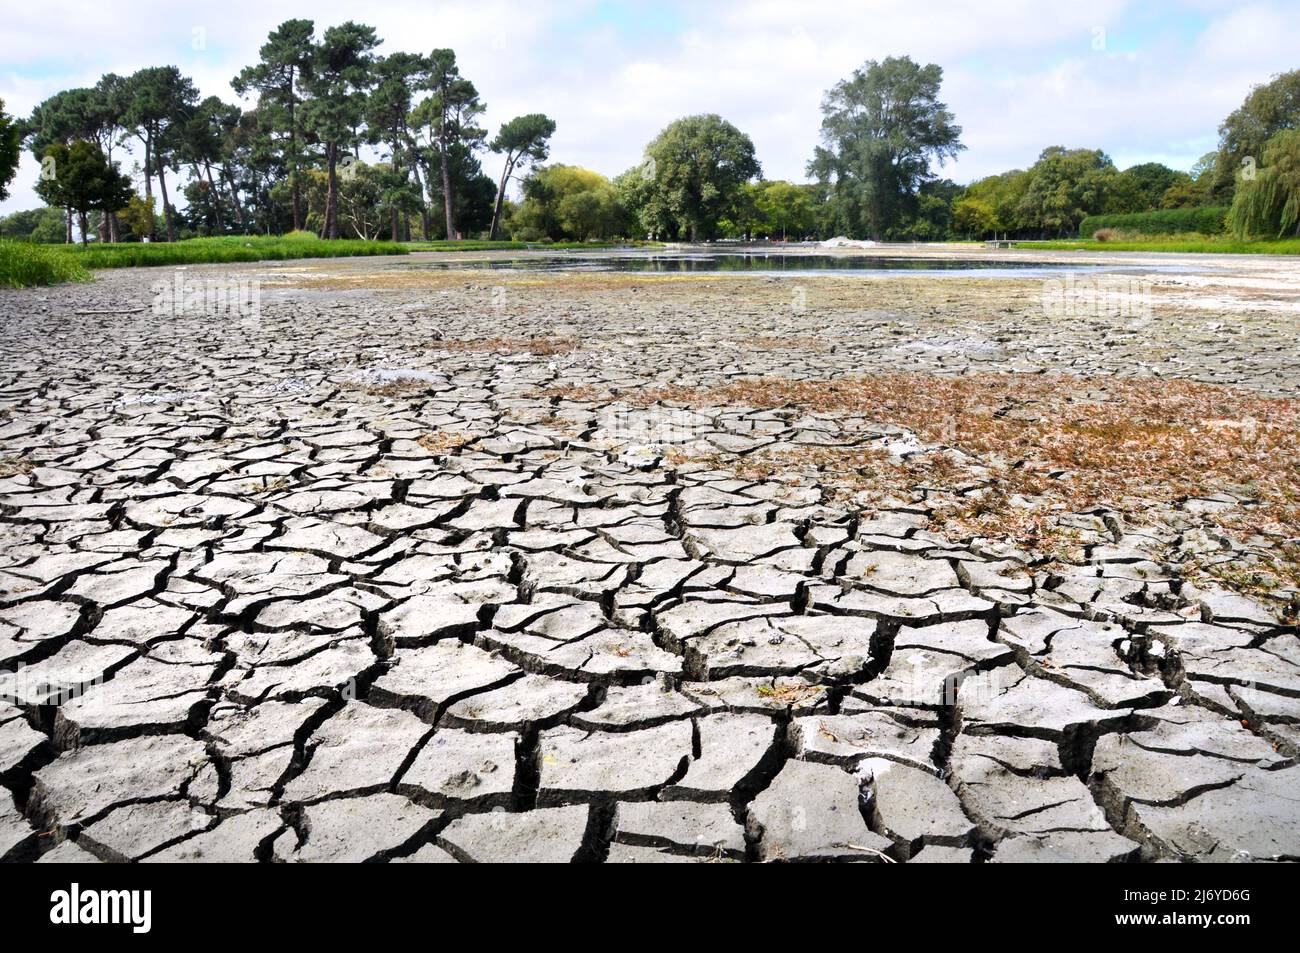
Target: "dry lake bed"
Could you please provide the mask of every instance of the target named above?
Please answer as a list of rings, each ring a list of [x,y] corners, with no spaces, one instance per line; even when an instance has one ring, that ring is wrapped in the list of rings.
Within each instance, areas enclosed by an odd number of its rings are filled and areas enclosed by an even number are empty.
[[[732,862],[821,860],[891,862],[1300,859],[1300,344],[1300,265],[1275,258],[1134,256],[1091,256],[953,249],[897,252],[935,265],[921,270],[627,270],[599,256],[441,255],[102,272],[95,283],[0,293],[0,850],[7,860]],[[1007,267],[945,270],[942,263],[971,258]]]

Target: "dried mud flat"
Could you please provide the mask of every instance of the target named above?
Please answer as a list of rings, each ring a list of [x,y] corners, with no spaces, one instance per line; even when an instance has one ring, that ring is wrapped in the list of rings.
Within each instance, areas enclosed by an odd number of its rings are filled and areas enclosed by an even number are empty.
[[[1040,278],[657,276],[424,271],[414,259],[185,269],[189,281],[261,280],[260,318],[152,314],[152,283],[176,279],[174,270],[105,273],[94,284],[0,294],[0,856],[14,861],[800,861],[947,862],[1295,859],[1300,856],[1300,648],[1296,631],[1300,269],[1286,262],[1207,260],[1221,271],[1152,274],[1150,316],[1044,315]]]

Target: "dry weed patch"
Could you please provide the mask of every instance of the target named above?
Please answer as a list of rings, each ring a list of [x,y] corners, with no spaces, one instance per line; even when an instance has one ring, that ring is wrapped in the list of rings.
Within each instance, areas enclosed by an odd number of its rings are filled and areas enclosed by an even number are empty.
[[[35,464],[31,461],[19,456],[0,457],[0,478],[5,478],[29,474],[35,467]]]
[[[1270,557],[1245,569],[1235,564],[1207,567],[1202,573],[1239,591],[1260,592],[1300,586],[1300,498],[1300,399],[1263,397],[1247,391],[1177,380],[1080,378],[1040,375],[981,375],[947,379],[928,374],[898,374],[829,381],[798,381],[771,378],[735,382],[708,389],[669,387],[618,395],[621,400],[642,405],[662,402],[700,407],[794,408],[907,428],[927,442],[961,452],[930,451],[897,462],[876,448],[790,447],[743,456],[671,454],[668,462],[726,469],[748,479],[814,480],[829,496],[868,507],[899,501],[925,501],[937,529],[955,538],[994,537],[1070,562],[1082,556],[1072,532],[1056,526],[1057,517],[1103,508],[1121,511],[1132,522],[1143,523],[1180,502],[1208,500],[1198,517],[1212,529],[1241,539],[1270,538]]]
[[[414,395],[428,390],[431,386],[429,381],[416,378],[404,377],[382,382],[358,382],[350,385],[359,389],[367,395],[380,397],[393,398]]]
[[[450,431],[434,431],[417,438],[416,443],[423,448],[435,454],[445,453],[449,450],[458,448],[476,439],[478,435],[473,433]]]

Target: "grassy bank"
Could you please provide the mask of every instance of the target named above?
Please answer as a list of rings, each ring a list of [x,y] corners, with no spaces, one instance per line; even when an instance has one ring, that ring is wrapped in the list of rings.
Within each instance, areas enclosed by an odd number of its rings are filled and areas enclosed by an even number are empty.
[[[571,242],[537,243],[480,240],[399,242],[348,240],[324,241],[309,233],[298,232],[283,236],[228,236],[189,239],[172,243],[94,243],[85,247],[78,245],[44,245],[7,241],[0,243],[0,286],[21,287],[88,279],[92,269],[165,266],[378,255],[404,255],[414,251],[457,252],[540,249],[551,250],[597,250],[624,247],[658,247],[658,242]]]
[[[313,236],[295,237],[229,236],[191,239],[172,243],[143,243],[93,244],[84,248],[80,246],[51,246],[90,269],[257,261],[380,255],[402,255],[409,251],[400,243],[354,240],[324,241]]]
[[[1089,239],[1017,243],[1014,247],[1033,250],[1089,251],[1109,252],[1152,252],[1230,254],[1300,254],[1300,239],[1266,240],[1237,240],[1226,238],[1188,238],[1169,237],[1140,240],[1099,242]]]
[[[64,282],[89,280],[90,274],[77,259],[62,252],[62,247],[4,240],[0,240],[0,287],[18,288],[33,286],[46,286]]]

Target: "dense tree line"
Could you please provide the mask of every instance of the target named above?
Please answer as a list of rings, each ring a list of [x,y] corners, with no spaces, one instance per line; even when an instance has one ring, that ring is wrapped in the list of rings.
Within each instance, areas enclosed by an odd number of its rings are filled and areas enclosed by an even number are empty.
[[[128,76],[106,75],[93,87],[68,90],[47,99],[12,130],[43,168],[37,194],[66,212],[68,237],[75,217],[95,224],[101,240],[178,238],[194,235],[314,231],[323,237],[451,238],[488,229],[500,212],[508,179],[519,166],[544,158],[555,123],[538,113],[508,122],[490,143],[477,122],[485,108],[472,81],[461,75],[453,50],[377,55],[380,39],[372,27],[349,21],[318,33],[312,20],[286,20],[268,36],[256,63],[240,71],[230,84],[244,102],[230,105],[215,97],[201,98],[192,81],[173,66],[148,67]],[[123,195],[116,150],[130,145],[144,193]],[[499,184],[484,174],[479,156],[485,149],[503,153],[507,169]],[[378,151],[379,161],[362,162],[362,146]],[[0,163],[8,139],[0,126]],[[179,182],[184,208],[174,201]]]
[[[640,163],[611,180],[595,171],[547,162],[556,124],[542,112],[516,116],[491,136],[480,124],[486,106],[450,49],[382,55],[374,28],[350,21],[318,32],[312,20],[293,19],[272,30],[256,61],[231,80],[240,104],[200,96],[192,81],[173,66],[151,67],[53,95],[20,121],[0,113],[0,190],[11,178],[22,145],[42,165],[37,191],[61,217],[61,231],[50,211],[22,212],[0,222],[0,236],[71,241],[74,229],[103,241],[310,230],[325,238],[510,237],[536,241],[632,237],[686,240],[831,237],[926,241],[995,236],[1042,238],[1073,236],[1085,218],[1231,206],[1226,222],[1240,235],[1296,234],[1300,227],[1300,70],[1257,87],[1219,128],[1220,147],[1185,173],[1151,162],[1120,170],[1102,150],[1049,146],[1032,165],[960,186],[939,172],[965,148],[954,116],[940,97],[943,69],[899,56],[866,63],[824,95],[820,141],[806,167],[811,183],[764,180],[751,137],[718,115],[693,115],[672,122],[645,147]],[[142,195],[119,169],[124,146],[130,146]],[[481,157],[490,151],[502,159],[498,178],[484,174]],[[522,182],[522,202],[505,199],[512,179]]]

